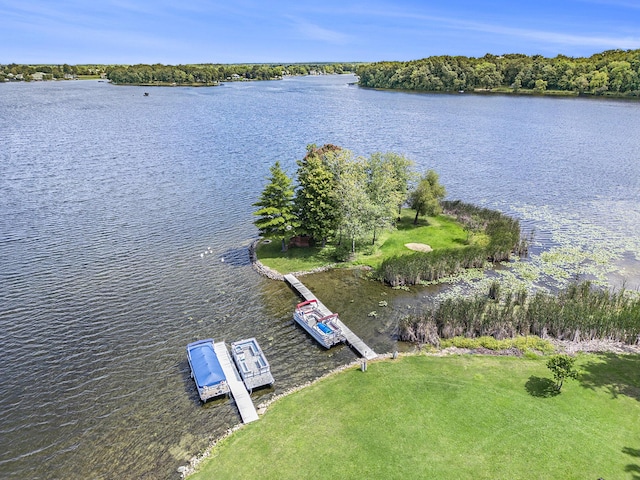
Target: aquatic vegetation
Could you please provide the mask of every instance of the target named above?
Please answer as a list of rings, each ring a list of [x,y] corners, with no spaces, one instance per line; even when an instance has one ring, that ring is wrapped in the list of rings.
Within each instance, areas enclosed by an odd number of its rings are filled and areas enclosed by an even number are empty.
[[[571,283],[567,288],[556,294],[540,291],[530,296],[525,288],[518,291],[494,291],[495,300],[486,295],[447,297],[439,303],[416,314],[406,316],[398,322],[397,335],[400,340],[438,345],[441,340],[459,336],[470,338],[489,336],[497,340],[515,337],[519,335],[532,335],[577,341],[582,340],[605,339],[634,344],[640,343],[640,295],[630,295],[624,290],[614,292],[608,289],[595,288],[591,282]]]
[[[392,287],[395,290],[399,290],[410,291],[410,288],[408,286],[404,285],[397,285]]]
[[[458,275],[443,278],[435,282],[423,282],[423,284],[448,283],[456,286],[437,295],[437,302],[461,295],[473,295],[486,293],[495,276],[499,276],[503,292],[518,291],[524,288],[531,295],[540,291],[544,292],[561,290],[568,287],[572,282],[586,280],[599,287],[612,289],[611,275],[620,272],[620,264],[627,255],[640,262],[640,232],[617,232],[596,224],[588,218],[555,210],[548,206],[518,205],[503,205],[503,209],[518,216],[522,222],[535,225],[537,233],[542,239],[529,235],[530,243],[527,258],[512,257],[507,261],[500,262],[500,270],[494,271],[489,268],[468,270]],[[622,217],[627,225],[629,215],[639,218],[636,225],[640,225],[640,215],[635,207],[626,201],[615,205],[602,206],[600,210],[606,210],[607,217]]]

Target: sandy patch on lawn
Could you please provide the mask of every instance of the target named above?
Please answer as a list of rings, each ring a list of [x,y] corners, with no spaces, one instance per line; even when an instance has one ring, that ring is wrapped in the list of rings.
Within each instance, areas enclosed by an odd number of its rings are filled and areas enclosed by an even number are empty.
[[[412,250],[417,251],[424,252],[428,252],[432,251],[432,249],[429,245],[421,243],[408,243],[404,246]]]

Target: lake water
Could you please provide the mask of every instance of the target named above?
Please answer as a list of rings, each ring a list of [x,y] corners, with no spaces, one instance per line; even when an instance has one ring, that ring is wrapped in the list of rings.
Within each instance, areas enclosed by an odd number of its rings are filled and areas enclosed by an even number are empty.
[[[228,399],[200,405],[184,354],[187,342],[209,337],[229,342],[255,335],[271,363],[277,386],[253,394],[255,404],[357,358],[347,346],[324,351],[290,320],[297,297],[284,284],[259,277],[249,266],[247,247],[256,235],[251,211],[276,159],[292,174],[308,143],[340,145],[362,155],[391,150],[411,157],[421,170],[436,169],[451,198],[496,208],[519,217],[525,229],[537,232],[530,264],[557,280],[562,277],[549,262],[549,252],[566,257],[565,272],[593,275],[615,287],[639,288],[640,277],[640,102],[500,96],[409,94],[358,89],[352,76],[325,76],[256,83],[234,83],[212,88],[166,88],[118,87],[95,81],[0,84],[0,478],[150,478],[178,478],[177,469],[240,419]],[[411,304],[432,294],[427,288],[400,293],[362,278],[359,272],[336,272],[307,277],[309,286],[379,353],[399,348],[392,337],[394,319]],[[391,306],[376,318],[366,316],[384,298]]]

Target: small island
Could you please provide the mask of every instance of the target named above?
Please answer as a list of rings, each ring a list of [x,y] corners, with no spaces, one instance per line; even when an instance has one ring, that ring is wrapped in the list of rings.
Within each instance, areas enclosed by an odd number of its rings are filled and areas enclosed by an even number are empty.
[[[283,273],[301,273],[332,268],[367,268],[371,277],[396,288],[429,284],[471,268],[491,268],[493,264],[526,255],[532,239],[521,237],[519,221],[499,212],[455,201],[444,201],[445,191],[435,171],[429,170],[421,175],[412,170],[413,161],[394,153],[374,153],[368,158],[356,157],[348,150],[330,144],[319,147],[309,144],[305,157],[297,162],[297,186],[277,162],[271,167],[271,175],[256,205],[256,225],[263,236],[252,245],[254,266],[271,277],[281,279]],[[516,291],[503,287],[496,277],[486,293],[468,298],[463,297],[449,298],[417,314],[407,314],[397,319],[396,339],[439,348],[453,345],[491,350],[518,349],[512,341],[529,336],[575,341],[613,341],[628,345],[637,344],[640,337],[640,296],[624,290],[612,292],[594,287],[589,281],[574,283],[561,292],[531,291],[521,285]]]
[[[254,204],[258,218],[255,223],[264,239],[256,244],[256,255],[262,264],[281,273],[306,271],[338,266],[357,266],[369,268],[376,277],[394,287],[431,282],[468,268],[482,267],[487,261],[496,262],[507,260],[512,253],[526,254],[528,241],[521,239],[519,222],[501,213],[455,201],[443,201],[446,191],[434,169],[421,175],[414,171],[412,161],[395,153],[374,153],[369,158],[355,157],[350,151],[334,145],[308,145],[305,157],[298,162],[297,187],[277,162],[271,168],[271,175],[259,201]]]

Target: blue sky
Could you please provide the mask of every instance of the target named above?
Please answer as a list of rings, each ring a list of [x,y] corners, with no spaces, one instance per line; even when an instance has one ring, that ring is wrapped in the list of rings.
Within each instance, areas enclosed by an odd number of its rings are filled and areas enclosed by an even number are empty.
[[[284,62],[411,60],[434,55],[481,56],[485,54],[523,53],[527,54],[585,56],[611,49],[640,49],[640,0],[537,0],[526,2],[511,0],[424,0],[371,0],[367,1],[337,0],[227,0],[0,0],[0,63],[121,63],[259,63]]]

